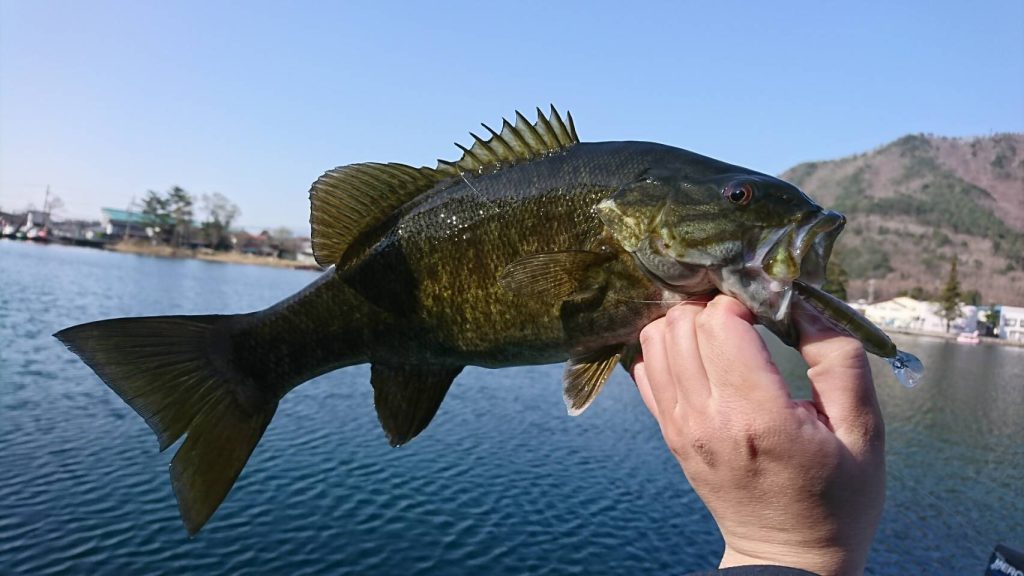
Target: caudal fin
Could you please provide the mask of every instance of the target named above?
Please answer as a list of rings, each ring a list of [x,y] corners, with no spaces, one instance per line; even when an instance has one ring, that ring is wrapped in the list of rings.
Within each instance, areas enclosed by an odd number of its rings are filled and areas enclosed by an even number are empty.
[[[204,316],[170,316],[111,319],[70,327],[54,335],[89,366],[115,392],[141,416],[157,435],[162,452],[184,435],[186,439],[177,451],[170,466],[171,481],[183,521],[192,536],[201,529],[227,495],[273,416],[278,398],[266,394],[249,379],[232,368],[227,337],[233,316]]]

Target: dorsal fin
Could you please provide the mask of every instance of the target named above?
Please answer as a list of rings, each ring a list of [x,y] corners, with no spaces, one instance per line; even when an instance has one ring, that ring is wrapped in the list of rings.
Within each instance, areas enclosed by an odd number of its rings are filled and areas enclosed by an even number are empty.
[[[551,105],[549,116],[545,117],[541,109],[537,107],[537,121],[532,124],[517,110],[515,126],[507,120],[503,120],[501,133],[497,132],[485,124],[481,124],[490,134],[490,138],[486,140],[471,132],[475,143],[469,148],[456,144],[464,153],[461,159],[455,162],[439,160],[436,171],[446,177],[455,177],[464,173],[477,174],[488,173],[506,167],[564,150],[579,142],[571,114],[566,114],[567,122],[563,121],[557,110]]]
[[[361,163],[339,167],[326,172],[310,188],[312,244],[315,259],[320,266],[325,268],[338,263],[347,248],[361,234],[379,223],[400,207],[447,177],[430,168],[415,168],[402,164]]]
[[[515,126],[504,119],[500,134],[484,124],[491,137],[486,140],[472,133],[475,142],[469,149],[457,144],[464,153],[461,159],[455,162],[439,160],[436,169],[424,167],[418,168],[396,163],[362,163],[338,167],[323,174],[310,188],[312,243],[314,256],[318,264],[324,268],[337,264],[352,242],[386,218],[403,205],[448,178],[460,177],[464,174],[483,174],[562,151],[579,142],[571,114],[567,114],[564,122],[552,104],[548,118],[537,108],[537,122],[532,124],[518,111]]]

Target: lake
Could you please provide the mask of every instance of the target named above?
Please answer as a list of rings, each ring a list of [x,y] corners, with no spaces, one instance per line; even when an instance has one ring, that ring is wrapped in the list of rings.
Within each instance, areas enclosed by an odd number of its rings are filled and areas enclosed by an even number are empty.
[[[456,381],[432,425],[409,445],[391,450],[376,420],[367,366],[352,367],[322,376],[289,393],[230,496],[198,536],[190,540],[181,524],[167,474],[171,451],[161,454],[147,425],[51,334],[69,325],[116,316],[245,312],[264,307],[312,282],[317,273],[249,266],[162,259],[59,246],[44,246],[0,240],[0,573],[9,574],[619,574],[675,574],[715,566],[723,546],[714,524],[672,458],[627,375],[618,369],[599,398],[580,418],[567,417],[561,395],[559,365],[495,370],[467,368]],[[920,356],[927,369],[923,384],[912,390],[901,389],[883,362],[872,360],[888,430],[888,500],[868,568],[871,574],[979,574],[996,542],[1024,548],[1024,349],[961,345],[939,340],[899,336],[897,345]],[[780,369],[806,395],[805,368],[792,350],[772,343]]]

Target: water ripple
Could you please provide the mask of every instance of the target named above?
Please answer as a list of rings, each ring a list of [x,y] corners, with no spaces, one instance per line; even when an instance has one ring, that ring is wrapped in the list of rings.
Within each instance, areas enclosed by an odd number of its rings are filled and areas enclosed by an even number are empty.
[[[314,275],[291,271],[164,260],[0,241],[0,276],[30,283],[34,290],[0,288],[0,568],[3,574],[225,574],[569,574],[678,573],[715,565],[722,545],[712,520],[685,481],[628,379],[619,371],[586,415],[565,417],[557,366],[503,370],[465,369],[429,429],[405,447],[389,449],[373,410],[368,368],[354,367],[321,377],[289,394],[227,501],[197,538],[189,539],[180,522],[168,479],[169,452],[161,454],[147,426],[49,334],[69,324],[119,315],[243,311],[264,306],[306,284]],[[926,383],[910,394],[879,379],[879,391],[890,427],[890,498],[870,564],[872,573],[885,574],[901,564],[940,573],[977,571],[995,540],[1024,543],[1018,480],[1005,470],[1024,467],[1023,393],[1006,382],[1019,382],[1024,355],[914,341],[901,344],[951,378]],[[801,365],[782,359],[779,367],[793,380],[804,378]]]

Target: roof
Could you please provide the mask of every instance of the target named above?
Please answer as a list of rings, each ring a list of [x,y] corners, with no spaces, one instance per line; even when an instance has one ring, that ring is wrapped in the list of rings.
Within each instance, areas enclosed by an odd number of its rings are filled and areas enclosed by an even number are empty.
[[[140,212],[133,212],[111,208],[100,208],[103,215],[110,220],[127,223],[142,225],[150,225],[158,222],[150,215]]]
[[[915,312],[921,308],[921,301],[907,297],[897,297],[889,300],[873,303],[866,306],[867,309],[878,310]]]

